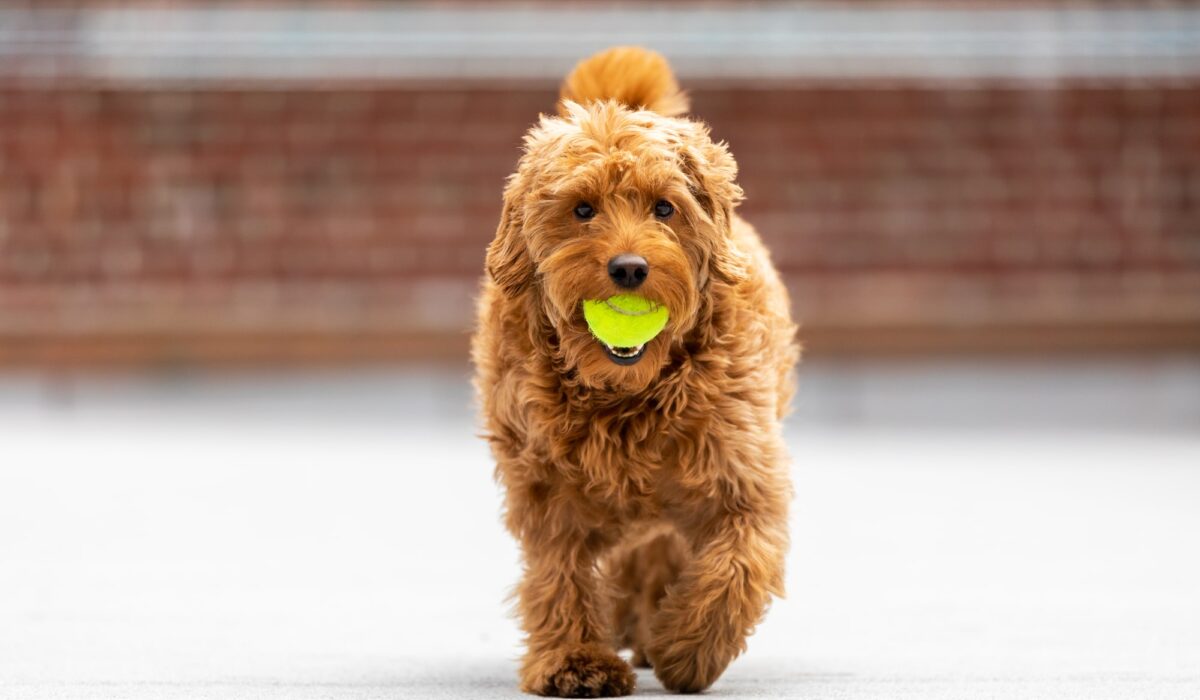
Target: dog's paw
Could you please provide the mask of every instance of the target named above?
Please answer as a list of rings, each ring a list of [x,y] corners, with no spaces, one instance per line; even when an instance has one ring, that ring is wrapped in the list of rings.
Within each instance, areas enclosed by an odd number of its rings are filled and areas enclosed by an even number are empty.
[[[629,665],[613,651],[599,645],[585,645],[526,658],[522,671],[522,690],[545,696],[579,698],[624,696],[633,693],[636,677]]]
[[[664,650],[651,650],[649,660],[658,679],[667,690],[682,693],[698,693],[707,689],[717,680],[728,664],[729,658],[722,658],[696,650],[675,647]]]

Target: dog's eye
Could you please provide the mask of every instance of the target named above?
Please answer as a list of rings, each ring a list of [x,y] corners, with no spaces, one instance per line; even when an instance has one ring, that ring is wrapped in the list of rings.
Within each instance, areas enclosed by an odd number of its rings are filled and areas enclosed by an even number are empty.
[[[655,216],[661,219],[669,218],[674,212],[674,208],[672,204],[664,200],[659,200],[654,207],[654,212]]]
[[[581,220],[588,220],[594,217],[595,211],[591,205],[585,202],[580,202],[573,210],[576,217]]]

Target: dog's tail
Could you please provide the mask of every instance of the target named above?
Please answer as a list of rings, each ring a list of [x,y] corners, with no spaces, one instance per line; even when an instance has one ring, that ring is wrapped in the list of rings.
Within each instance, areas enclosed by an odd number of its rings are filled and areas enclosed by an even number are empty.
[[[560,91],[561,99],[583,104],[595,101],[614,100],[634,108],[644,108],[665,116],[678,116],[687,112],[689,107],[688,99],[681,90],[665,58],[658,53],[641,47],[621,46],[602,51],[579,62],[565,80]],[[560,112],[564,111],[560,100]]]

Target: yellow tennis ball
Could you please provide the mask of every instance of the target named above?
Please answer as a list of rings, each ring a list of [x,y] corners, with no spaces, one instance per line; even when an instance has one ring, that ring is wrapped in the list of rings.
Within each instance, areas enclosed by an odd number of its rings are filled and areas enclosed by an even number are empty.
[[[668,309],[662,305],[635,294],[619,294],[604,300],[585,300],[583,304],[584,316],[590,330],[596,338],[611,347],[629,348],[640,346],[657,336],[664,329],[669,317]]]

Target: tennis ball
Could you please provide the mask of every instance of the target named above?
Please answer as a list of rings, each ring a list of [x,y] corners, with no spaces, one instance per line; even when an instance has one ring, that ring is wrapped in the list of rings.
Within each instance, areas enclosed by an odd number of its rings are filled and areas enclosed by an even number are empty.
[[[640,346],[657,336],[665,327],[669,316],[668,309],[662,305],[635,294],[619,294],[604,300],[585,300],[583,304],[584,316],[590,330],[596,338],[611,347],[629,348]]]

